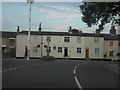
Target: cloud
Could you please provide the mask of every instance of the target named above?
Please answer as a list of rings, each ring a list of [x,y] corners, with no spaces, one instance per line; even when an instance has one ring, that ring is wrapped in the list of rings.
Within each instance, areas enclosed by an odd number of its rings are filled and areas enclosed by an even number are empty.
[[[62,25],[51,25],[53,26],[47,25],[43,26],[44,30],[55,31],[64,31],[62,32],[67,31],[68,31],[68,27],[69,25],[64,24]]]
[[[43,17],[48,18],[65,18],[63,19],[68,18],[78,18],[82,15],[74,13],[69,14],[71,13],[65,13],[67,12],[63,13],[65,12],[62,13],[54,10],[48,10],[41,8],[40,10],[41,14],[42,12],[46,13],[45,12],[48,14],[43,16]]]
[[[62,6],[54,5],[47,5],[46,7],[57,10],[58,11],[63,11],[61,12],[66,11],[68,11],[66,12],[71,11],[71,9],[63,5]]]
[[[82,15],[79,11],[79,9],[75,8],[68,7],[64,5],[59,6],[61,5],[56,6],[58,5],[45,5],[44,7],[40,7],[39,9],[40,13],[44,13],[45,15],[41,15],[45,18],[78,18],[82,16]],[[47,14],[45,14],[45,13],[46,13]]]

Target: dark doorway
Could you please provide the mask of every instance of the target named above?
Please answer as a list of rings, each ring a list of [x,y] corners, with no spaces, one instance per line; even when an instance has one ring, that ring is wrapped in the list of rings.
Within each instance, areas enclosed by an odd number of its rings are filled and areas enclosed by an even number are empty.
[[[65,47],[64,50],[64,57],[67,57],[68,55],[68,47]]]
[[[86,59],[89,59],[89,48],[86,48]]]

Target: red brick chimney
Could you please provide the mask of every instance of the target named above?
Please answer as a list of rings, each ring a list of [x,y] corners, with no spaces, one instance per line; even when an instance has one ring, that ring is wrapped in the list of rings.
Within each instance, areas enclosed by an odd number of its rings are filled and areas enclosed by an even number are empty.
[[[115,26],[111,26],[110,33],[111,34],[116,34],[116,31]]]

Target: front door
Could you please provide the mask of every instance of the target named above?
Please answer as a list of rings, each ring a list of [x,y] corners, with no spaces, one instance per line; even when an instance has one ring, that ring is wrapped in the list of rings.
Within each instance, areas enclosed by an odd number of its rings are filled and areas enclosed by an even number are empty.
[[[89,59],[89,48],[86,48],[86,59]]]
[[[65,47],[64,50],[64,57],[67,57],[68,55],[68,47]]]

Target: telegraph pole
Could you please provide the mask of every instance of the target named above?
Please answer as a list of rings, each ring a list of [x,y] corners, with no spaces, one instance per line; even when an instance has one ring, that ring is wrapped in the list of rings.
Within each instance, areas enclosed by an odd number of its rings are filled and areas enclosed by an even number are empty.
[[[31,7],[33,2],[34,4],[34,0],[27,0],[27,3],[29,3],[29,24],[28,37],[28,41],[27,54],[27,60],[29,60],[30,56],[30,37],[31,25]]]

